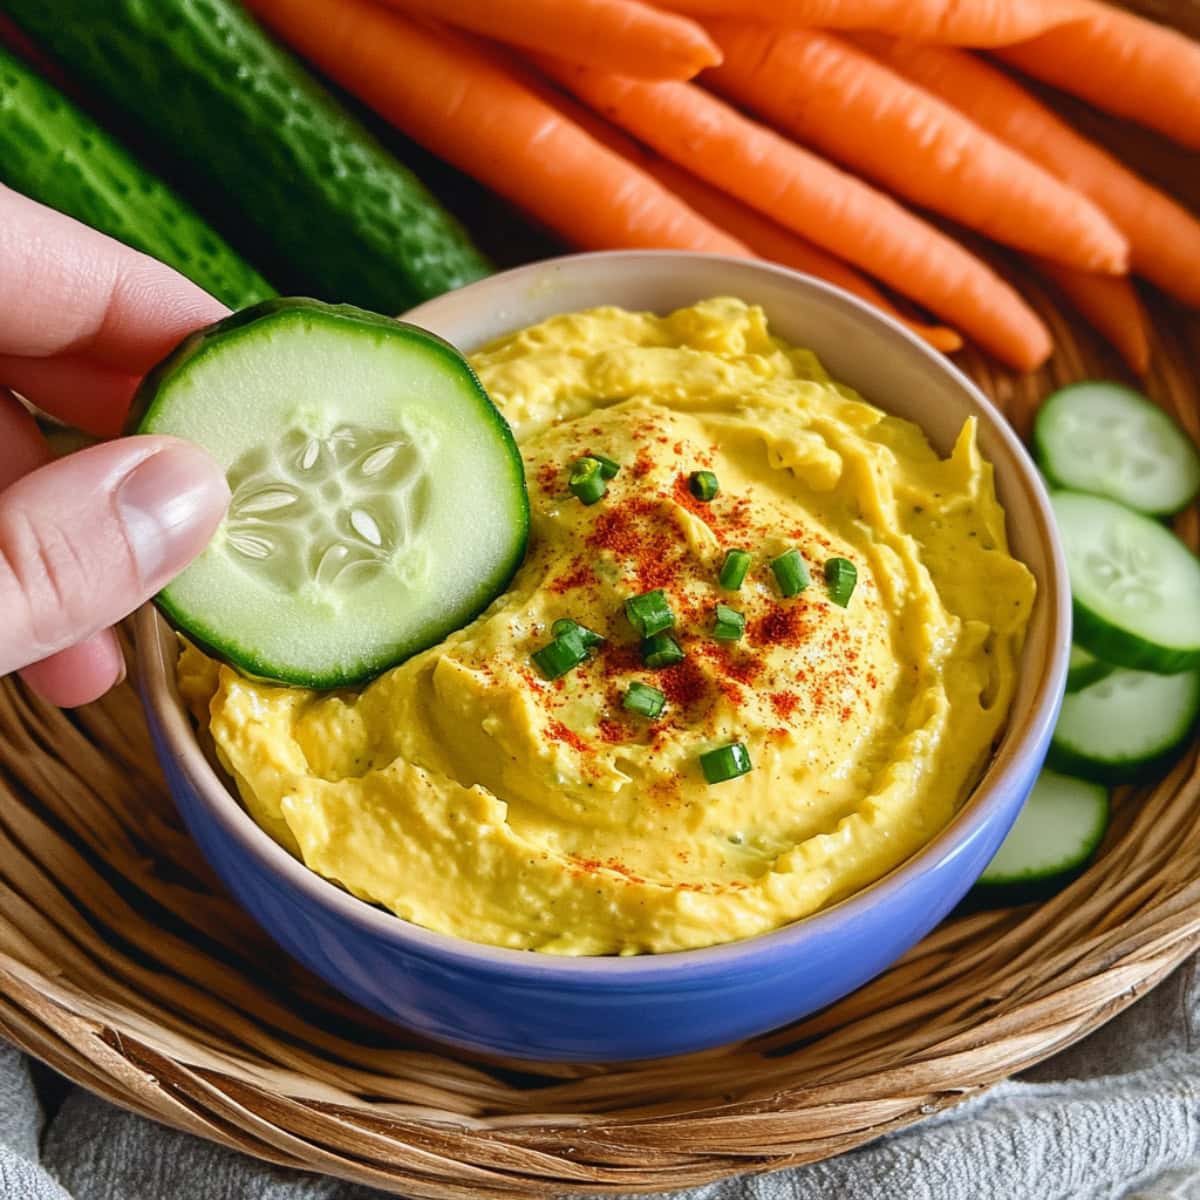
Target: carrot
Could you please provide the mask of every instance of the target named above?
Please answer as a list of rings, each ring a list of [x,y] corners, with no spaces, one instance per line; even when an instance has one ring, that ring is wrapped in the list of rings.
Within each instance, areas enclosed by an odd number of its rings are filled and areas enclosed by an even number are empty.
[[[739,240],[756,255],[828,281],[874,305],[927,341],[933,348],[947,353],[956,351],[964,345],[961,336],[948,326],[924,324],[903,314],[867,278],[812,243],[664,159],[559,90],[541,84],[540,93],[561,112],[603,144],[648,173],[714,225]]]
[[[447,23],[521,47],[553,53],[560,57],[641,78],[688,79],[705,67],[720,62],[720,54],[711,39],[695,21],[650,7],[639,0],[384,0],[392,6],[412,14],[436,17]]]
[[[1082,97],[1098,107],[1149,126],[1194,149],[1200,149],[1200,45],[1183,34],[1108,5],[1081,0],[1086,14],[1084,19],[1002,51],[1002,60],[1041,80]]]
[[[413,139],[513,202],[572,244],[587,249],[632,248],[675,248],[748,256],[748,248],[706,222],[651,177],[625,161],[568,120],[500,60],[468,36],[418,23],[367,0],[341,0],[334,6],[319,0],[249,0],[249,7],[290,44]]]
[[[713,20],[708,26],[724,53],[724,63],[704,77],[729,98],[757,113],[776,127],[913,202],[945,215],[1000,242],[1092,272],[1122,273],[1128,266],[1128,246],[1122,234],[1096,206],[951,107],[836,36],[813,30],[778,30],[762,24]]]
[[[1150,357],[1149,320],[1133,285],[1127,278],[1089,274],[1043,259],[1033,259],[1035,266],[1055,284],[1084,318],[1091,325],[1116,348],[1130,367],[1140,376],[1148,371]]]
[[[1040,364],[1051,352],[1050,336],[1038,318],[1002,280],[965,249],[882,194],[746,117],[691,83],[644,83],[550,60],[544,63],[548,73],[580,98],[674,162],[878,278],[959,327],[1003,360],[1028,370]]]
[[[860,35],[855,41],[897,71],[954,106],[985,129],[1022,152],[1099,205],[1130,240],[1132,269],[1185,303],[1200,307],[1200,222],[1175,201],[1134,173],[1109,153],[1087,139],[1005,74],[976,56],[950,49]]]
[[[921,40],[984,47],[1004,45],[1032,38],[1078,16],[1080,0],[657,0],[662,7],[699,16],[729,16],[761,21],[769,18],[771,24],[846,30],[867,29]]]
[[[905,316],[866,277],[824,250],[657,155],[640,165],[715,225],[741,240],[760,257],[817,277],[859,297],[906,326],[936,349],[949,353],[962,348],[962,339],[956,331],[945,326],[925,324]]]

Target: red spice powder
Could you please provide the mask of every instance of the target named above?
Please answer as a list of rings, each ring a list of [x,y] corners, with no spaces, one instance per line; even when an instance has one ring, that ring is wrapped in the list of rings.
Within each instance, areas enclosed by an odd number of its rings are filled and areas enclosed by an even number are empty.
[[[690,652],[698,654],[712,662],[723,677],[745,685],[752,685],[764,669],[760,659],[750,653],[739,654],[730,647],[722,643],[700,640],[689,647]]]
[[[680,539],[677,532],[662,520],[659,503],[651,498],[636,496],[610,507],[598,517],[585,543],[592,550],[604,550],[632,565],[641,591],[670,586],[678,581],[682,564]]]
[[[618,721],[608,717],[603,717],[598,724],[598,730],[601,740],[608,744],[619,744],[627,740],[629,733],[625,726]]]
[[[711,502],[706,503],[696,498],[690,490],[688,474],[681,473],[676,476],[674,487],[674,501],[702,521],[712,529],[716,530],[719,525],[719,520]]]
[[[693,659],[688,658],[682,662],[659,671],[656,675],[656,681],[670,703],[678,709],[697,705],[708,697],[710,690],[705,674]]]
[[[547,723],[547,731],[551,739],[569,745],[578,752],[583,753],[587,751],[588,746],[585,740],[560,721],[554,718],[550,718]]]
[[[538,470],[536,476],[537,484],[541,491],[548,493],[558,491],[560,474],[558,465],[549,462],[542,465]]]
[[[790,719],[800,702],[800,696],[794,692],[782,691],[777,691],[769,694],[769,700],[774,711],[779,718],[785,720]]]
[[[776,607],[750,624],[751,641],[759,645],[799,645],[806,639],[811,630],[811,625],[805,618],[805,609],[794,602]]]
[[[548,590],[557,594],[561,594],[567,591],[587,586],[595,581],[595,576],[591,564],[580,557],[576,557],[572,561],[570,568],[566,573],[549,582],[547,586]]]
[[[633,476],[638,479],[643,479],[654,470],[655,465],[651,457],[644,449],[640,449],[637,454],[632,469]]]

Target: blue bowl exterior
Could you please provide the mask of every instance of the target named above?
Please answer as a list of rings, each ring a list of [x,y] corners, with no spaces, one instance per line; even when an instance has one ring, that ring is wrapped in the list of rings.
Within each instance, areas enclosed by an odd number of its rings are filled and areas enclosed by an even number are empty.
[[[238,901],[285,950],[329,983],[373,1012],[432,1038],[472,1050],[543,1061],[610,1061],[667,1056],[714,1047],[777,1028],[826,1006],[879,974],[948,914],[980,875],[1016,818],[1044,760],[1053,723],[1046,722],[1038,742],[1024,747],[1022,770],[989,796],[984,818],[916,872],[893,875],[847,901],[792,927],[803,937],[769,935],[711,951],[636,960],[607,960],[619,969],[602,983],[573,969],[574,962],[540,955],[536,975],[518,975],[507,965],[459,951],[450,938],[444,946],[412,945],[346,921],[272,870],[235,838],[230,838],[174,758],[155,713],[148,708],[150,728],[176,804],[203,853]]]

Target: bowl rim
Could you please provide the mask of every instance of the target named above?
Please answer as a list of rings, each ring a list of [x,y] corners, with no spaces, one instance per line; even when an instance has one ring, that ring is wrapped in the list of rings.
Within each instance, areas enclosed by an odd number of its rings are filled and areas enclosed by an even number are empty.
[[[600,982],[665,984],[676,978],[721,973],[759,955],[785,953],[795,944],[854,923],[867,910],[884,905],[915,878],[932,871],[974,837],[1017,780],[1037,774],[1039,748],[1048,743],[1065,685],[1070,638],[1070,601],[1064,555],[1052,517],[1047,489],[1015,431],[987,396],[962,371],[893,318],[843,290],[814,277],[764,261],[682,251],[618,250],[565,255],[540,260],[489,276],[454,293],[527,284],[531,276],[569,269],[575,263],[597,260],[623,260],[633,269],[664,265],[664,260],[683,258],[739,267],[786,279],[791,286],[816,293],[850,310],[863,322],[922,357],[957,386],[1007,449],[1038,522],[1035,536],[1045,550],[1047,573],[1039,583],[1039,600],[1047,606],[1049,645],[1028,712],[1011,715],[980,780],[947,825],[929,842],[878,879],[837,902],[776,929],[728,943],[667,953],[621,956],[562,956],[498,947],[427,929],[356,897],[297,860],[257,824],[207,760],[177,689],[173,664],[174,633],[150,601],[135,614],[138,679],[143,700],[175,764],[221,829],[268,873],[338,919],[413,955],[545,982],[594,986]],[[419,324],[422,310],[440,296],[401,315]]]

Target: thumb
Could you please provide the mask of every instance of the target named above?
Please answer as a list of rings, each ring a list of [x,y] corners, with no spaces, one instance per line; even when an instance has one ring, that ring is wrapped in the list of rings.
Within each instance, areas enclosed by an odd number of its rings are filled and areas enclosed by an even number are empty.
[[[98,445],[33,471],[0,493],[0,675],[40,660],[116,622],[148,599],[204,549],[223,515],[230,495],[219,466],[199,447],[168,437],[142,436]]]

